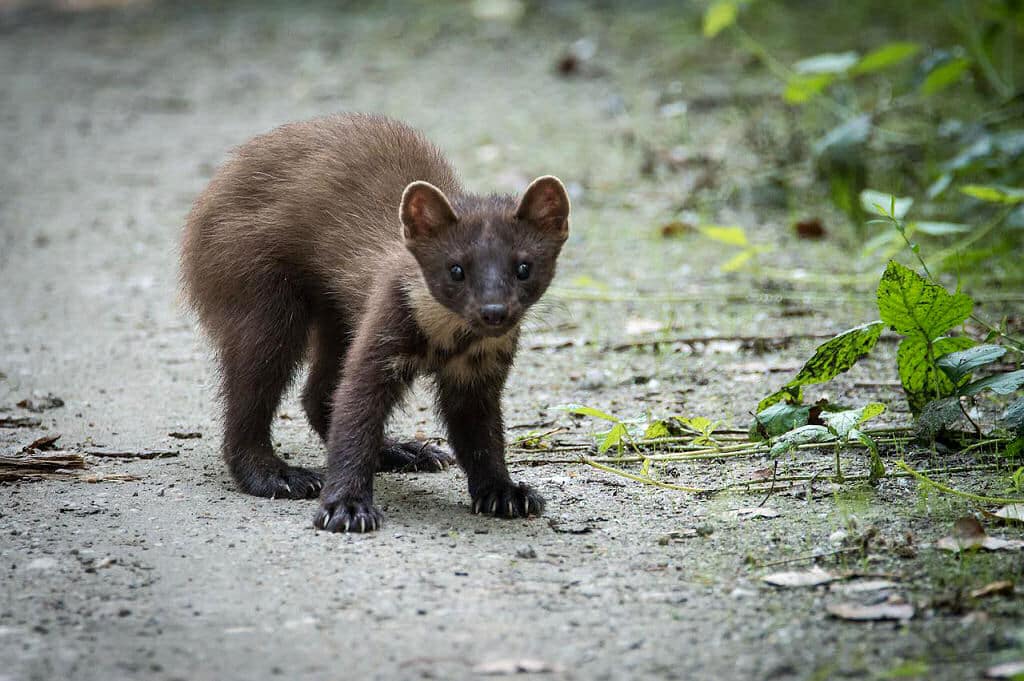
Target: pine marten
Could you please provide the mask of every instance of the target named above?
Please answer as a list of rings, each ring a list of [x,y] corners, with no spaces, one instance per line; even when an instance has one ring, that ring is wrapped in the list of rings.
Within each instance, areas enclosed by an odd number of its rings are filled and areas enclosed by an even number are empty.
[[[501,393],[515,355],[523,316],[548,288],[569,229],[570,200],[562,183],[552,175],[536,178],[520,197],[466,193],[442,152],[409,126],[380,116],[348,114],[283,125],[242,145],[216,174],[188,215],[182,246],[182,279],[187,298],[216,348],[220,367],[224,413],[223,457],[240,490],[260,497],[321,498],[313,525],[329,531],[366,532],[381,528],[383,516],[373,503],[373,476],[378,470],[447,468],[454,458],[443,448],[385,437],[385,421],[418,375],[429,374],[436,384],[436,401],[455,458],[467,474],[472,512],[519,518],[543,513],[544,499],[528,485],[512,482],[505,465]],[[271,424],[283,392],[306,357],[311,367],[302,394],[303,411],[328,450],[326,474],[287,464],[272,451]]]

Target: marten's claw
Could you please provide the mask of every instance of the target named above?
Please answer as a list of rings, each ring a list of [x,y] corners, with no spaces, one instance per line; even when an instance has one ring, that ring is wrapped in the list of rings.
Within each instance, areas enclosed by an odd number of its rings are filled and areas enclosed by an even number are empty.
[[[380,464],[378,470],[383,471],[443,471],[455,462],[453,455],[445,449],[429,443],[416,441],[402,442],[391,440],[386,440],[380,454]]]
[[[355,532],[364,533],[378,530],[383,524],[383,514],[368,501],[348,500],[335,502],[329,502],[325,501],[314,517],[313,524],[316,529],[334,532]]]
[[[523,483],[516,484],[508,482],[490,487],[480,491],[474,495],[471,508],[474,514],[487,513],[505,518],[524,517],[542,514],[544,509],[544,499],[531,488]]]

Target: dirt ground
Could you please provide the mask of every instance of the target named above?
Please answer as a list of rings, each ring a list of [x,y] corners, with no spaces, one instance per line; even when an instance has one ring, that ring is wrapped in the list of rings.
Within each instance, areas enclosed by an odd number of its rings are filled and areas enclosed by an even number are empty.
[[[809,338],[763,348],[730,337],[833,332],[873,319],[870,266],[864,287],[841,288],[833,274],[857,275],[835,239],[797,243],[788,226],[807,212],[792,201],[811,184],[805,168],[780,191],[765,156],[788,145],[772,88],[702,42],[696,11],[647,4],[631,12],[558,3],[519,14],[515,1],[408,7],[231,4],[138,6],[90,13],[0,9],[0,416],[40,419],[35,427],[0,428],[0,453],[13,454],[39,436],[60,434],[59,446],[74,452],[170,452],[153,460],[86,455],[90,477],[0,484],[0,681],[68,679],[464,678],[516,672],[554,679],[779,679],[980,678],[988,666],[1024,657],[1020,598],[962,601],[960,594],[998,579],[1020,577],[1024,564],[1016,552],[958,558],[930,547],[968,507],[897,478],[874,487],[821,485],[805,494],[774,495],[763,504],[775,517],[736,516],[763,498],[734,494],[705,498],[646,486],[575,463],[544,463],[544,454],[509,453],[515,477],[538,487],[549,503],[547,517],[508,522],[471,515],[462,472],[379,475],[376,494],[388,521],[383,531],[367,536],[332,535],[311,529],[316,502],[255,499],[235,492],[218,455],[219,425],[210,351],[177,297],[179,231],[191,202],[231,147],[282,122],[340,110],[380,111],[417,125],[444,148],[472,190],[518,191],[536,174],[556,173],[570,186],[576,211],[557,286],[530,328],[505,399],[510,437],[564,426],[567,439],[587,440],[598,425],[568,416],[558,405],[583,403],[623,415],[703,415],[744,428],[759,397],[781,385],[815,346]],[[663,239],[658,228],[677,219],[745,225],[756,243],[777,247],[764,269],[724,275],[725,248],[692,235]],[[893,423],[906,417],[886,349],[829,389],[837,399],[888,402]],[[806,568],[817,551],[831,570],[893,581],[886,588],[856,592],[857,579],[815,588],[777,589],[759,579],[773,570]],[[294,461],[319,466],[323,452],[291,394],[274,428],[278,448]],[[670,467],[658,474],[680,485],[711,485],[771,465],[760,459]],[[828,616],[827,605],[909,601],[916,615],[904,622],[848,622]],[[395,421],[394,431],[442,435],[423,385]],[[725,340],[615,351],[608,345],[648,335],[658,333]],[[35,414],[15,403],[50,393],[64,405]],[[1000,482],[950,477],[954,482],[1000,493]],[[849,471],[864,468],[859,454],[842,453]],[[797,461],[828,473],[833,459]]]

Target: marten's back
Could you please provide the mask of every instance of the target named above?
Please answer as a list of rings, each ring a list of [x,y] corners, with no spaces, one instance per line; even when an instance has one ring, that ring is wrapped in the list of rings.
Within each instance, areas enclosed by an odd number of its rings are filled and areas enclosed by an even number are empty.
[[[343,305],[361,307],[375,271],[405,254],[398,212],[403,190],[411,182],[424,179],[450,195],[462,191],[455,174],[438,149],[412,128],[381,116],[346,114],[285,125],[240,146],[196,201],[187,221],[182,250],[182,277],[188,296],[202,317],[211,306],[243,304],[275,295],[283,277],[314,295],[332,295]]]

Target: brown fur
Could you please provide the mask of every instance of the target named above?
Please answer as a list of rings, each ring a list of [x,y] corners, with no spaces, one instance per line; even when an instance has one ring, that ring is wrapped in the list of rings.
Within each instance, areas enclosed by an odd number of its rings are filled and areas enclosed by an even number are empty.
[[[515,353],[522,315],[547,288],[568,229],[568,198],[556,178],[538,178],[518,203],[510,197],[466,195],[442,154],[415,131],[400,123],[376,116],[342,115],[282,126],[243,145],[219,171],[189,214],[182,247],[182,276],[186,294],[219,353],[225,409],[224,457],[242,491],[262,496],[307,497],[323,492],[315,524],[328,530],[371,530],[383,520],[372,502],[372,478],[376,469],[409,466],[444,467],[451,457],[441,449],[385,439],[385,420],[417,374],[434,375],[438,405],[457,459],[467,472],[474,510],[515,517],[541,512],[544,501],[528,487],[512,484],[505,467],[500,395]],[[326,481],[313,471],[290,466],[273,454],[270,425],[282,394],[302,361],[311,363],[302,402],[311,424],[328,446]]]

